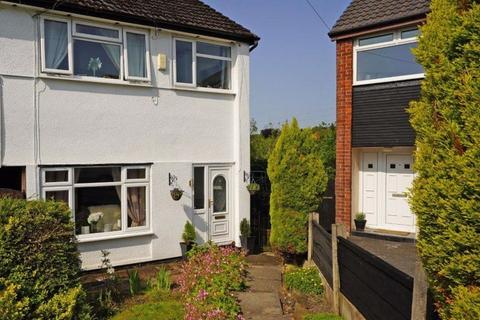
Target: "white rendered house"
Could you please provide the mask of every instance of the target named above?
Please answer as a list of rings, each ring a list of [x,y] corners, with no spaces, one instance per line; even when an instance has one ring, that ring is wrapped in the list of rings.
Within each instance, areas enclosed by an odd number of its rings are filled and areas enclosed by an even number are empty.
[[[179,257],[181,253],[179,244],[185,221],[195,224],[199,243],[211,240],[220,244],[239,242],[239,221],[250,216],[250,199],[243,176],[249,172],[249,54],[259,41],[257,36],[199,1],[194,0],[168,1],[77,1],[0,1],[0,187],[22,190],[28,198],[54,199],[67,202],[71,208],[84,269],[99,268],[101,249],[110,250],[113,264],[121,265]],[[169,193],[175,186],[185,191],[180,200],[175,202]],[[103,217],[95,224],[89,223],[99,211]]]

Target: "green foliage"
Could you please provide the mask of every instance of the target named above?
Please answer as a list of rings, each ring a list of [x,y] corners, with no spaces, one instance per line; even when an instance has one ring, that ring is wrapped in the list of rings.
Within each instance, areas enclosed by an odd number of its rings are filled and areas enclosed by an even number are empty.
[[[478,286],[467,287],[461,286],[456,286],[452,291],[453,298],[449,305],[449,315],[452,319],[459,320],[480,319],[480,290]]]
[[[246,186],[247,190],[255,192],[258,192],[260,189],[260,185],[257,183],[251,183]]]
[[[79,285],[80,263],[74,233],[74,228],[68,206],[64,203],[49,201],[29,201],[18,199],[0,198],[0,207],[0,315],[6,319],[10,317],[17,319],[89,319],[89,313],[84,301],[84,293]]]
[[[195,242],[196,237],[195,228],[191,222],[187,221],[184,226],[184,230],[182,236],[183,241],[188,244],[191,243]]]
[[[344,319],[342,317],[331,314],[327,314],[321,313],[323,314],[312,314],[308,315],[303,318],[305,320],[340,320]]]
[[[271,182],[270,214],[272,227],[270,241],[275,248],[281,251],[295,254],[306,252],[306,245],[308,213],[317,210],[320,203],[321,195],[325,191],[328,178],[318,151],[316,135],[311,129],[299,129],[296,119],[292,119],[291,124],[287,123],[282,127],[282,132],[268,161],[268,175]]]
[[[314,267],[307,267],[301,268],[291,267],[286,271],[284,276],[286,288],[290,290],[295,290],[299,292],[304,294],[317,295],[321,295],[323,292],[323,287],[321,279],[319,273],[318,269]]]
[[[360,221],[364,221],[366,217],[366,215],[362,212],[360,212],[355,215],[355,220]]]
[[[112,320],[129,320],[133,319],[146,320],[184,320],[184,312],[183,307],[181,302],[172,298],[158,302],[150,302],[141,304],[137,304],[127,309],[112,317]]]
[[[132,296],[135,295],[141,291],[141,281],[140,279],[138,270],[132,270],[134,271],[127,270],[129,285],[129,289],[130,293]]]
[[[161,291],[162,290],[166,291],[170,290],[171,286],[171,273],[165,267],[161,267],[157,273],[156,276],[156,289]]]
[[[335,179],[336,157],[336,128],[334,124],[321,123],[320,125],[316,126],[311,129],[314,135],[314,140],[315,142],[313,148],[315,149],[315,153],[317,153],[322,161],[329,179]]]
[[[245,237],[249,237],[251,233],[250,225],[249,221],[245,218],[241,220],[240,226],[240,230],[241,236]]]
[[[411,206],[418,218],[419,231],[418,248],[432,288],[435,294],[440,315],[444,319],[461,319],[458,309],[468,315],[477,314],[469,319],[478,318],[478,292],[480,284],[480,160],[480,5],[478,1],[458,0],[433,0],[431,5],[432,11],[422,32],[418,48],[414,52],[418,60],[425,68],[426,77],[422,84],[421,100],[410,105],[411,123],[417,134],[415,168],[417,172],[412,191]],[[471,295],[461,296],[459,292],[466,293],[466,287]]]

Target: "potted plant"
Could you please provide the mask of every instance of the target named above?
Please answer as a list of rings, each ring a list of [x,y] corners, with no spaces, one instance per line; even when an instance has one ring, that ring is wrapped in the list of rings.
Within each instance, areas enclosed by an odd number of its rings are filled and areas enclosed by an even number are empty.
[[[184,191],[177,187],[175,187],[170,191],[172,199],[175,201],[176,201],[180,200],[182,196]]]
[[[240,226],[240,240],[242,248],[248,253],[249,252],[253,251],[255,244],[255,239],[251,234],[250,224],[248,220],[245,218],[241,221]]]
[[[247,185],[247,189],[251,195],[253,195],[259,191],[260,189],[260,185],[257,183],[251,183]]]
[[[367,222],[365,218],[365,214],[361,212],[355,215],[355,220],[354,218],[355,226],[357,231],[364,231],[366,223]]]
[[[191,222],[187,221],[184,226],[184,230],[182,236],[182,238],[183,242],[180,242],[182,257],[185,258],[188,251],[192,248],[195,243],[196,236],[195,229],[195,228]]]

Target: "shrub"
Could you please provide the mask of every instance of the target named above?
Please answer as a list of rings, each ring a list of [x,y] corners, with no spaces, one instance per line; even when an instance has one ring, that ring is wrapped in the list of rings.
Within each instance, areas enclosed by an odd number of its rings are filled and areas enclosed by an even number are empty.
[[[309,129],[300,129],[295,117],[290,124],[286,123],[283,128],[268,162],[268,174],[271,184],[270,212],[272,229],[270,239],[272,246],[281,251],[294,254],[306,252],[306,245],[308,213],[317,210],[320,202],[321,194],[325,191],[328,178],[316,146],[317,136]]]
[[[250,225],[249,221],[245,218],[241,220],[240,226],[240,230],[241,236],[245,237],[249,237],[251,233]]]
[[[18,199],[0,198],[0,313],[2,320],[11,317],[18,319],[49,319],[53,318],[64,319],[89,319],[89,312],[84,301],[84,293],[79,284],[80,264],[79,255],[74,235],[74,228],[68,206],[64,203],[37,201],[29,201]]]
[[[323,314],[312,314],[308,315],[303,318],[305,320],[341,320],[344,319],[339,316],[331,314],[325,314],[321,313]]]
[[[319,273],[318,269],[314,267],[310,267],[298,268],[293,267],[286,271],[284,276],[285,286],[290,290],[294,290],[304,294],[313,295],[321,295],[323,292],[323,288],[321,279]]]
[[[182,272],[179,278],[180,292],[184,298],[186,310],[185,318],[198,320],[207,319],[237,319],[240,309],[238,302],[231,292],[241,290],[245,287],[246,264],[244,256],[242,252],[234,247],[219,247],[213,244],[208,244],[203,246],[193,248],[188,255],[188,260],[182,265]]]
[[[191,243],[195,242],[196,237],[195,228],[191,222],[187,221],[184,226],[184,230],[182,236],[183,241],[188,244]]]
[[[412,189],[411,206],[418,219],[419,232],[418,239],[418,248],[433,291],[441,317],[445,319],[459,319],[452,314],[460,307],[468,314],[474,314],[478,308],[473,299],[462,298],[458,293],[461,288],[468,288],[468,292],[473,293],[477,292],[480,285],[480,200],[480,185],[479,181],[480,163],[480,114],[479,110],[480,92],[480,7],[479,1],[465,0],[432,0],[431,12],[422,31],[418,49],[414,51],[417,59],[424,67],[426,76],[422,84],[422,92],[420,101],[412,103],[409,110],[411,114],[411,123],[416,132],[415,168],[417,173]]]

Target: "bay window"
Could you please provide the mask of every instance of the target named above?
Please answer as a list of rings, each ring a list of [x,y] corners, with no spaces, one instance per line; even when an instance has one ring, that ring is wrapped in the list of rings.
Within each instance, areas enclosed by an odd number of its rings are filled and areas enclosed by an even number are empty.
[[[226,46],[204,42],[179,39],[175,39],[175,83],[178,85],[207,88],[220,89],[231,89],[231,75],[232,61],[231,46]]]
[[[354,84],[364,84],[412,79],[423,77],[424,73],[422,66],[416,61],[411,49],[417,48],[419,31],[417,28],[411,28],[378,35],[360,38],[355,41],[354,56]]]
[[[148,33],[141,31],[64,19],[47,17],[42,17],[41,24],[42,72],[49,74],[66,74],[71,75],[75,78],[88,79],[106,79],[144,81],[150,81]]]
[[[49,168],[42,169],[42,194],[44,199],[48,200],[63,201],[70,206],[75,224],[75,232],[79,239],[98,238],[103,236],[133,233],[148,230],[149,224],[149,190],[150,184],[147,166],[100,166],[98,167]]]

